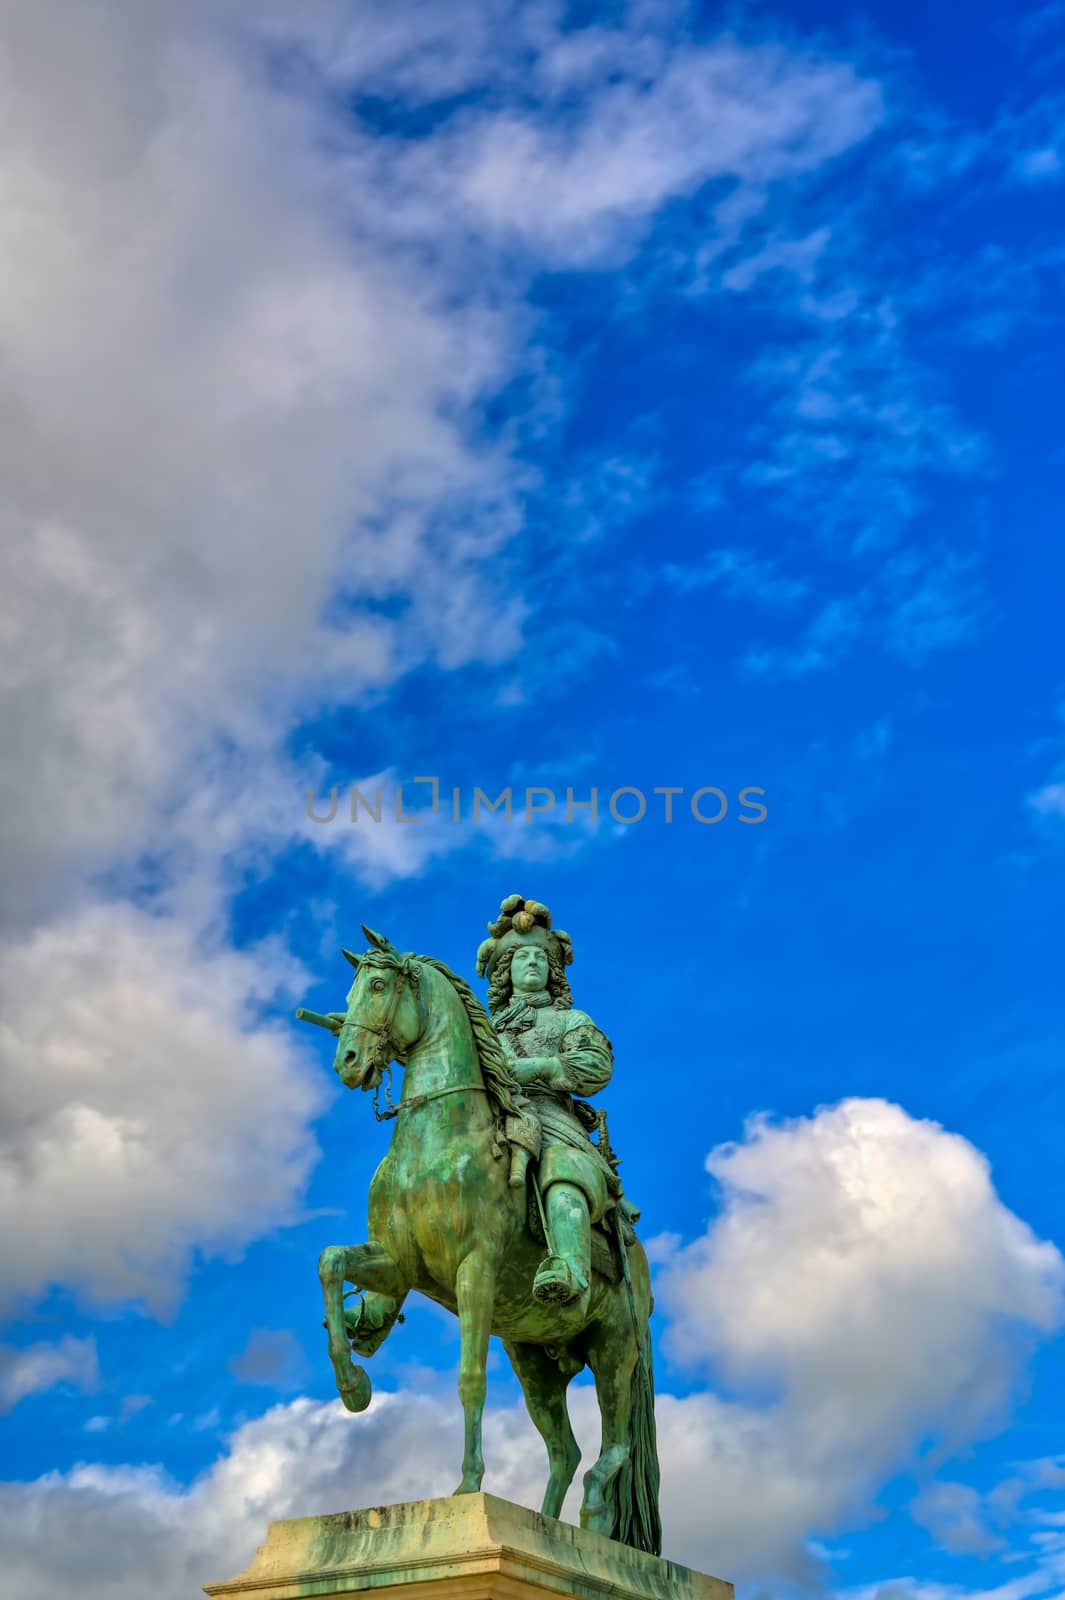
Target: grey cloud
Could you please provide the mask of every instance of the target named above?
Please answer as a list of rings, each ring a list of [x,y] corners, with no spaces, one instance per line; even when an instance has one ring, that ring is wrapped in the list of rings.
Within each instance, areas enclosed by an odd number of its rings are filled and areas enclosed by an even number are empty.
[[[231,1372],[244,1383],[272,1387],[282,1391],[298,1388],[306,1367],[301,1347],[291,1329],[252,1329],[244,1349],[229,1362]]]

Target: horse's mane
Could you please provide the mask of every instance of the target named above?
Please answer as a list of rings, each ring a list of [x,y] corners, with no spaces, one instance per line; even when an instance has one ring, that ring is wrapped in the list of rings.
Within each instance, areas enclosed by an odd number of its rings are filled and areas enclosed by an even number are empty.
[[[416,955],[406,958],[433,968],[448,981],[463,1004],[470,1024],[479,1065],[489,1099],[498,1116],[519,1111],[514,1096],[521,1087],[513,1074],[498,1037],[484,1008],[466,981],[437,959],[429,956]],[[359,959],[361,963],[399,966],[404,958],[397,953],[394,957],[388,951],[371,951]]]
[[[417,960],[432,967],[447,979],[463,1003],[470,1023],[483,1079],[490,1098],[500,1113],[516,1113],[518,1109],[514,1096],[521,1086],[513,1074],[498,1037],[482,1004],[474,994],[467,982],[436,958],[421,955]]]

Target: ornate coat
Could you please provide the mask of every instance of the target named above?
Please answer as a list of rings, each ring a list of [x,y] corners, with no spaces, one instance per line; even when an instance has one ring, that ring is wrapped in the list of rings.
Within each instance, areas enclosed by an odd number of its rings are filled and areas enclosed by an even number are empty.
[[[579,1009],[557,1010],[548,1003],[536,1003],[519,996],[494,1019],[504,1049],[542,1126],[539,1179],[543,1191],[556,1181],[569,1181],[581,1189],[588,1202],[591,1221],[597,1222],[620,1191],[617,1178],[579,1120],[573,1105],[574,1096],[591,1096],[607,1086],[612,1076],[613,1060],[610,1042],[587,1014]],[[528,1065],[535,1058],[545,1064],[530,1077]]]

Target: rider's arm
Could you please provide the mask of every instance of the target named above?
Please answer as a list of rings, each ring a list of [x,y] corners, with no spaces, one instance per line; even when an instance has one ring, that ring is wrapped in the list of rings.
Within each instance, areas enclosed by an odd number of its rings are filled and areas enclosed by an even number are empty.
[[[573,1013],[574,1019],[563,1036],[559,1055],[518,1059],[511,1062],[512,1071],[522,1086],[584,1096],[597,1093],[610,1082],[613,1066],[612,1051],[609,1040],[584,1013]]]
[[[525,1057],[512,1062],[511,1069],[516,1079],[524,1087],[555,1089],[569,1087],[558,1081],[563,1073],[563,1064],[558,1056]]]
[[[582,1096],[592,1095],[603,1089],[611,1080],[613,1068],[613,1056],[609,1039],[594,1024],[585,1013],[575,1013],[563,1037],[561,1051],[563,1072],[568,1080],[566,1087],[570,1092]]]

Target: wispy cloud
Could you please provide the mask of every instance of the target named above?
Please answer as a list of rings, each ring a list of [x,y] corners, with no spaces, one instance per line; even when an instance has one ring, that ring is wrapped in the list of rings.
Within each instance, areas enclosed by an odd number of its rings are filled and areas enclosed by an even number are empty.
[[[754,675],[797,677],[835,667],[861,643],[897,657],[913,668],[939,653],[975,639],[991,618],[991,607],[981,583],[977,559],[909,549],[872,568],[864,587],[823,602],[792,645],[752,647],[742,659],[743,670]]]
[[[1065,819],[1065,781],[1048,783],[1028,796],[1028,805],[1040,817],[1054,819]]]
[[[911,1514],[947,1551],[955,1555],[976,1555],[986,1564],[998,1560],[982,1585],[974,1587],[906,1575],[840,1590],[840,1600],[1027,1600],[1031,1597],[1060,1594],[1065,1578],[1065,1457],[1048,1457],[1015,1462],[1009,1475],[984,1492],[962,1482],[940,1481],[926,1486],[910,1504]]]
[[[792,606],[809,592],[809,583],[802,579],[784,575],[776,562],[747,550],[719,548],[697,562],[686,564],[669,563],[660,569],[662,581],[682,595],[707,588],[719,587],[731,597],[750,600],[769,609]]]
[[[897,311],[887,299],[854,308],[843,322],[820,327],[758,357],[749,376],[764,398],[772,423],[758,425],[751,440],[753,458],[744,469],[744,478],[772,499],[782,500],[793,517],[802,516],[814,538],[836,541],[857,553],[896,542],[926,505],[921,480],[928,475],[965,475],[980,466],[983,446],[973,431],[965,426],[951,404],[936,395],[932,376],[910,357]]]
[[[803,630],[796,644],[780,647],[753,647],[744,654],[741,664],[746,673],[756,676],[779,677],[796,677],[825,670],[838,664],[863,634],[869,596],[862,592],[825,601]]]
[[[927,657],[974,638],[990,615],[991,608],[982,584],[978,559],[974,556],[965,557],[949,552],[937,558],[910,550],[888,563],[884,575],[886,610],[884,625],[884,646],[910,664],[918,664]]]
[[[50,1389],[60,1383],[70,1383],[82,1390],[93,1390],[99,1381],[99,1366],[95,1340],[92,1336],[81,1339],[68,1335],[56,1342],[39,1341],[23,1347],[0,1346],[0,1411],[7,1411],[27,1396]]]
[[[1057,706],[1056,724],[1048,734],[1034,743],[1029,753],[1033,761],[1037,760],[1045,775],[1040,783],[1026,794],[1025,803],[1030,818],[1047,838],[1057,838],[1065,821],[1065,700]],[[1046,771],[1049,762],[1051,771]]]

